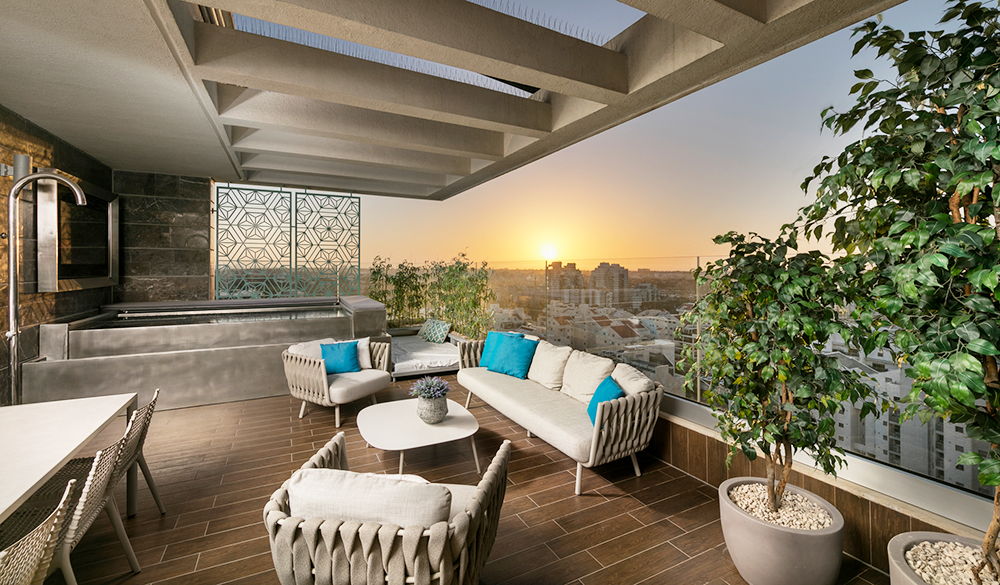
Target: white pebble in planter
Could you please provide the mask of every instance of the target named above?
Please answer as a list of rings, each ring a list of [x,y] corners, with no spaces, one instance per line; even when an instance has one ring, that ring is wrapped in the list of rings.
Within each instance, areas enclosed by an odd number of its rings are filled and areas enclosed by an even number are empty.
[[[892,538],[888,545],[890,580],[892,585],[975,585],[975,580],[966,565],[975,565],[980,561],[982,540],[936,532],[916,532],[901,533]],[[981,574],[983,585],[997,585],[997,580],[985,569]],[[942,558],[937,554],[941,549],[953,551],[954,555]],[[966,558],[971,552],[952,544],[959,544],[971,548],[972,559]],[[931,544],[915,550],[922,542]],[[909,557],[917,567],[916,571],[908,561]]]
[[[833,585],[836,581],[842,560],[844,519],[833,505],[812,493],[792,485],[786,485],[786,496],[795,495],[804,499],[807,504],[794,504],[786,522],[795,525],[827,524],[816,529],[794,528],[771,523],[744,510],[730,498],[730,492],[737,487],[736,497],[742,499],[740,486],[747,484],[763,484],[766,488],[766,479],[743,477],[727,480],[720,485],[719,492],[721,522],[726,544],[734,564],[742,577],[751,585],[801,585],[806,574],[811,585]],[[816,520],[812,514],[804,514],[803,509],[814,506],[826,512]]]

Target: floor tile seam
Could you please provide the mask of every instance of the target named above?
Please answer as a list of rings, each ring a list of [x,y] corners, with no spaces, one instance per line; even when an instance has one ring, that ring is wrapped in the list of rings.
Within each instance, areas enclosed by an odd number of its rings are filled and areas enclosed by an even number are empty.
[[[260,539],[267,539],[268,535],[265,533],[243,541],[230,543],[213,549],[209,549],[198,552],[199,558],[196,565],[196,572],[211,569],[228,563],[242,560],[260,555],[265,553],[253,553],[243,557],[235,558],[225,557],[229,560],[225,562],[205,567],[200,567],[201,555],[212,551],[245,544]],[[270,550],[266,553],[270,555]]]
[[[619,559],[612,563],[608,565],[604,566],[604,568],[608,568],[637,556],[645,553],[655,548],[664,544],[667,544],[678,551],[683,555],[684,555],[685,559],[666,569],[667,570],[676,566],[681,563],[685,562],[693,557],[687,554],[669,541],[660,541],[652,544],[646,548],[643,549],[625,557]],[[588,551],[591,549],[587,549]]]
[[[296,463],[293,459],[288,459],[290,460],[277,463],[273,463],[268,465],[263,465],[259,467],[246,468],[237,470],[225,471],[219,475],[224,479],[226,475],[231,475],[241,473],[247,473],[284,465],[295,465]],[[220,485],[225,485],[227,481],[222,481]],[[269,475],[269,473],[264,473],[260,475]],[[203,476],[206,478],[211,476]]]
[[[710,552],[715,549],[711,548],[709,550],[703,551],[697,555],[691,556],[681,551],[687,558],[653,575],[651,575],[645,579],[635,584],[636,585],[641,585],[649,582],[656,577],[671,570],[684,563],[693,561],[700,556],[710,553]]]
[[[253,523],[213,533],[206,533],[201,536],[196,537],[180,541],[173,542],[168,544],[164,553],[164,557],[171,546],[177,545],[202,538],[213,537],[237,530],[240,530],[259,523]],[[176,559],[184,558],[193,554],[200,554],[211,551],[216,550],[237,544],[241,544],[260,537],[259,535],[252,538],[225,544],[208,549],[200,549],[196,553],[192,553],[178,557]],[[177,560],[172,558],[171,560]]]

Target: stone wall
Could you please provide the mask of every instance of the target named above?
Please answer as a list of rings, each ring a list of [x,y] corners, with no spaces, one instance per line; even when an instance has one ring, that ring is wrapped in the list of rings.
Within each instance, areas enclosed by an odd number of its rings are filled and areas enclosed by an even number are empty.
[[[36,357],[38,352],[38,328],[36,324],[79,317],[96,312],[101,305],[110,302],[112,297],[111,287],[54,293],[37,293],[36,238],[34,192],[27,188],[21,194],[19,211],[21,225],[20,268],[20,311],[19,316],[22,332],[20,339],[20,355],[23,360]],[[25,154],[32,157],[32,166],[56,168],[106,189],[112,190],[112,169],[101,162],[0,105],[0,164],[13,165],[13,154]],[[8,348],[4,340],[0,348],[0,405],[9,404]],[[12,177],[0,177],[0,191],[6,196],[12,185]],[[6,267],[8,246],[6,241],[0,241],[0,263]],[[1,318],[4,332],[9,328],[6,308]],[[0,280],[5,288],[7,277],[4,270]],[[6,231],[7,220],[4,214],[2,231]],[[6,200],[3,207],[6,212]]]
[[[114,171],[114,190],[120,197],[120,281],[114,292],[115,302],[146,302],[176,300],[206,300],[211,298],[212,275],[210,241],[211,211],[211,183],[209,179],[145,173]]]

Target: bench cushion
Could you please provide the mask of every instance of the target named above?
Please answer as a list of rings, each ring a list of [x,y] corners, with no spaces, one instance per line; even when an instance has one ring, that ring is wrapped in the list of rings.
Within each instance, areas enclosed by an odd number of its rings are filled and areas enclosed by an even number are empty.
[[[572,347],[558,346],[544,340],[539,342],[537,347],[528,372],[527,378],[540,384],[551,390],[557,391],[561,389],[566,365],[572,351]]]
[[[518,424],[576,461],[585,462],[589,460],[594,428],[586,411],[587,405],[578,401],[566,394],[551,391],[536,382],[514,378],[480,368],[462,368],[458,374],[458,383]]]

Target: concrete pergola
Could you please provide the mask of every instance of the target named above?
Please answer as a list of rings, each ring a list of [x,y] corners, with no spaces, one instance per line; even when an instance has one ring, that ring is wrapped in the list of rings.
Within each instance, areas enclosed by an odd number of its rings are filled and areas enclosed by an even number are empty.
[[[647,14],[603,47],[461,0],[202,0],[202,6],[177,0],[87,0],[14,0],[0,20],[0,71],[4,72],[0,103],[117,169],[210,177],[220,180],[303,186],[377,195],[443,200],[844,27],[898,4],[902,0],[619,0]],[[539,90],[523,97],[233,29],[230,12],[470,71]]]

